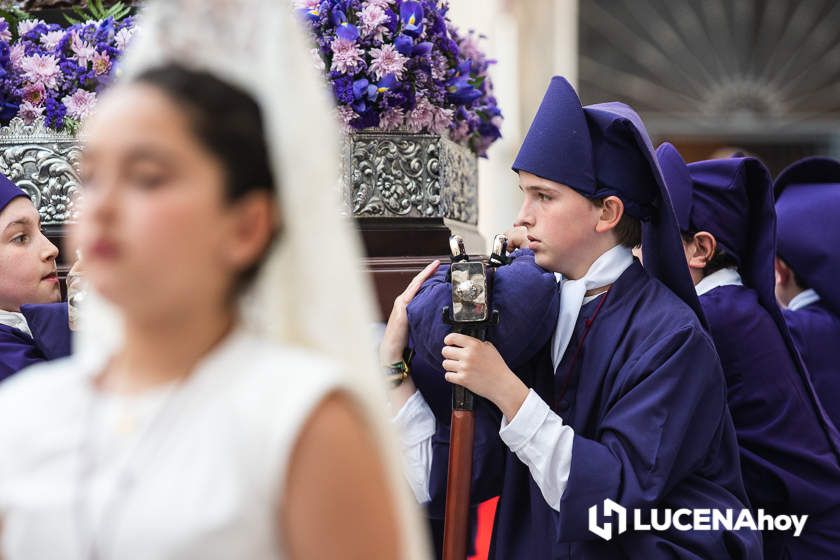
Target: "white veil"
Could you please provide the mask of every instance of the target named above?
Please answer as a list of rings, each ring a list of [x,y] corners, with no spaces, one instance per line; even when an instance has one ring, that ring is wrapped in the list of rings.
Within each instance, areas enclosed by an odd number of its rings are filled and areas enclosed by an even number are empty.
[[[348,386],[360,402],[387,459],[392,494],[396,496],[405,558],[428,558],[426,531],[420,520],[419,509],[403,477],[399,451],[385,412],[386,395],[384,382],[375,361],[370,327],[374,319],[371,287],[362,272],[362,247],[350,221],[342,216],[339,184],[339,132],[327,86],[315,69],[303,31],[288,1],[264,0],[161,0],[149,2],[139,18],[139,31],[123,61],[120,79],[128,79],[149,68],[170,62],[212,73],[249,93],[261,106],[272,170],[278,183],[283,233],[242,304],[242,314],[247,326],[283,343],[310,348],[345,366]],[[82,328],[75,342],[80,359],[96,359],[111,351],[120,338],[120,319],[113,308],[91,293],[81,311]]]

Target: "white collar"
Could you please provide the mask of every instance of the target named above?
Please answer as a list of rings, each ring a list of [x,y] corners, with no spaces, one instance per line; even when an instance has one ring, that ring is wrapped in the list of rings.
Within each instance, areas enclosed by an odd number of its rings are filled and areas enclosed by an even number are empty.
[[[633,260],[632,250],[622,245],[616,245],[599,256],[590,266],[584,278],[589,277],[591,271],[602,267],[602,275],[607,278],[612,277],[610,281],[606,282],[599,286],[595,286],[588,289],[596,289],[614,283],[623,272],[632,264]],[[555,272],[554,274],[557,282],[562,283],[568,282],[572,280],[565,279],[561,273]]]
[[[812,289],[806,289],[798,294],[793,298],[790,301],[787,306],[788,310],[794,311],[805,307],[820,300],[819,295]]]
[[[587,302],[585,292],[589,290],[601,288],[613,284],[633,262],[632,250],[621,245],[617,245],[601,255],[592,263],[584,277],[576,280],[565,279],[559,274],[555,273],[560,286],[560,309],[551,348],[552,361],[556,370],[567,348],[582,305]],[[590,297],[589,302],[598,295]]]
[[[743,284],[740,274],[734,267],[730,267],[719,270],[703,278],[700,282],[695,285],[695,289],[698,297],[718,287],[730,285],[742,286]]]
[[[31,337],[32,334],[25,317],[22,313],[9,311],[0,309],[0,324],[15,328],[25,333]]]

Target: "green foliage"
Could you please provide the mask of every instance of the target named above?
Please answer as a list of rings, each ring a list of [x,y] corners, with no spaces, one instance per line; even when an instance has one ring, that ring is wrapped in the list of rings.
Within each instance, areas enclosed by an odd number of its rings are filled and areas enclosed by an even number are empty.
[[[88,0],[88,4],[86,10],[78,7],[71,8],[76,17],[69,15],[65,15],[65,19],[71,24],[80,24],[90,20],[102,20],[111,17],[116,21],[128,16],[131,12],[131,7],[126,5],[120,1],[108,7],[104,6],[103,0]]]
[[[9,29],[12,34],[12,40],[17,40],[17,28],[20,21],[31,19],[30,15],[10,2],[2,2],[0,5],[0,17],[4,18],[9,23]]]

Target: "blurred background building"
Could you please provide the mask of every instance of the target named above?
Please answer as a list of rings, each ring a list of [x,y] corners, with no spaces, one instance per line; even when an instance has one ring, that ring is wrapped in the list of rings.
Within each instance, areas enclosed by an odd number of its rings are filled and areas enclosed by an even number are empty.
[[[668,139],[692,162],[741,149],[762,158],[774,174],[802,156],[818,154],[840,157],[840,8],[840,3],[832,0],[506,0],[451,0],[451,19],[463,28],[475,28],[487,35],[486,49],[498,62],[493,71],[499,105],[505,114],[504,139],[490,149],[489,160],[481,162],[480,228],[487,236],[511,226],[520,201],[515,175],[508,169],[551,75],[563,74],[576,86],[584,104],[613,100],[625,101],[641,113],[655,144]]]

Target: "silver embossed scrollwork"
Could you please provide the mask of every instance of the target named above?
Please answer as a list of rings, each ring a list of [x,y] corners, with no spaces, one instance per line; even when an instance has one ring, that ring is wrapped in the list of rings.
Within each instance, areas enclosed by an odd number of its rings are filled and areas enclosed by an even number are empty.
[[[477,223],[477,163],[474,155],[467,149],[439,136],[426,134],[373,132],[352,133],[345,141],[343,163],[343,192],[349,208],[356,217],[450,218],[471,223]]]
[[[80,144],[73,136],[53,131],[47,128],[41,119],[28,126],[19,119],[13,119],[9,126],[0,128],[0,171],[29,195],[39,212],[43,226],[64,224],[75,220],[77,215],[76,203],[79,190],[78,165],[81,152]]]

